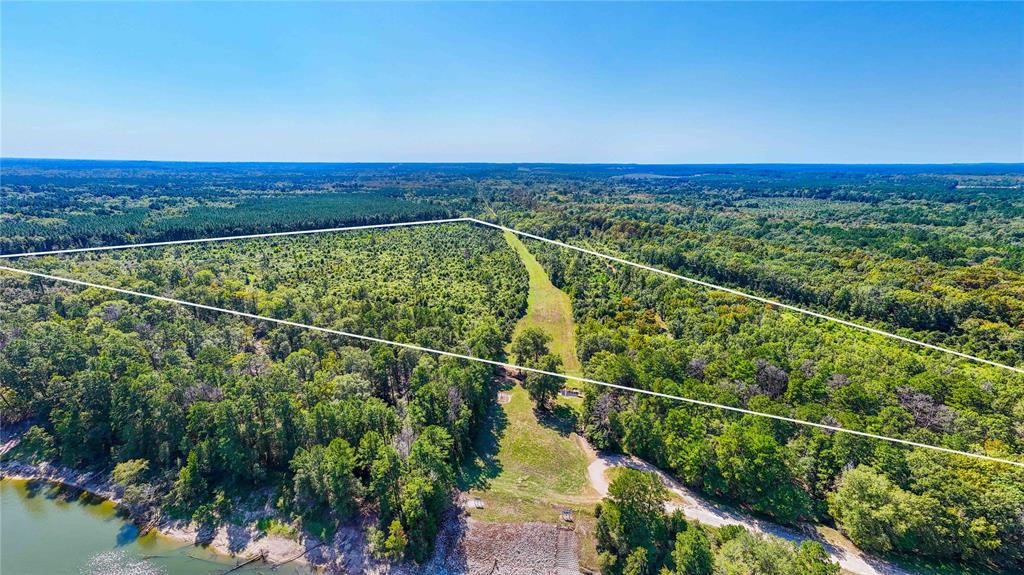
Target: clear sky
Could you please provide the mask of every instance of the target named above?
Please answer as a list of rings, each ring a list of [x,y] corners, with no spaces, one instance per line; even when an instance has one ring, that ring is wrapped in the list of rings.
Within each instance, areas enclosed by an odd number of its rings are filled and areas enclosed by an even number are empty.
[[[483,161],[694,163],[767,162],[894,163],[1024,161],[1024,5],[1020,4],[337,4],[22,4],[2,3],[2,156],[27,157],[244,161]]]

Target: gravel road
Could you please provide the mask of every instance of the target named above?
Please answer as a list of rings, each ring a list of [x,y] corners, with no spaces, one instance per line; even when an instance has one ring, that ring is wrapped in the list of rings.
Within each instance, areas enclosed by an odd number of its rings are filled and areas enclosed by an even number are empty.
[[[860,575],[915,575],[914,573],[880,559],[869,556],[860,551],[847,538],[832,530],[827,539],[811,525],[805,525],[803,529],[788,528],[727,507],[702,497],[654,466],[638,458],[614,454],[596,453],[590,450],[593,459],[588,468],[589,479],[594,489],[603,496],[607,496],[609,485],[606,471],[613,467],[622,466],[656,473],[668,489],[684,502],[671,501],[666,504],[667,511],[681,509],[687,518],[708,525],[718,527],[732,524],[741,525],[752,531],[776,536],[797,543],[810,539],[820,542],[844,570]]]

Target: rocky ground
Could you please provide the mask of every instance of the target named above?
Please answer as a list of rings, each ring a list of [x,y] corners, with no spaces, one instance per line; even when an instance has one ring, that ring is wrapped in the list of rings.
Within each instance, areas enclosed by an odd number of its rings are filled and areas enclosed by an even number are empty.
[[[574,532],[557,525],[546,523],[485,523],[476,521],[457,512],[452,512],[447,519],[433,560],[422,567],[407,572],[435,575],[537,575],[541,574],[566,575],[579,573],[577,553],[578,541]]]

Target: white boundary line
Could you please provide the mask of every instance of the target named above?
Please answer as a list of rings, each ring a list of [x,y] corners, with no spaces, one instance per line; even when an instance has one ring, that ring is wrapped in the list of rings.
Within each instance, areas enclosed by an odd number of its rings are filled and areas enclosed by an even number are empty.
[[[222,313],[259,321],[268,322],[366,341],[394,346],[432,354],[488,364],[501,367],[557,377],[600,386],[735,412],[743,414],[764,417],[786,422],[911,446],[1016,466],[1024,468],[1024,462],[1020,462],[885,436],[741,408],[615,384],[533,368],[400,342],[264,316],[140,292],[0,265],[0,270],[119,293],[194,308]]]
[[[200,243],[287,236],[387,228],[406,227],[460,222],[469,221],[470,218],[454,218],[391,223],[361,225],[357,226],[341,227],[267,233],[180,240],[79,248],[38,252],[28,252],[9,254],[0,254],[0,258],[9,259],[13,258],[99,251],[103,251]]]
[[[812,317],[829,321],[925,348],[1022,374],[1024,369],[993,361],[875,328],[734,289],[602,253],[471,217],[453,218],[355,226],[219,237],[119,245],[9,254],[0,254],[0,259],[126,249],[223,241],[362,230],[467,222],[509,232],[514,234],[666,276],[752,300],[782,308]]]
[[[591,255],[647,271],[653,272],[708,288],[725,292],[813,317],[826,320],[871,333],[887,337],[933,350],[1023,374],[1024,369],[1000,363],[878,329],[763,297],[689,277],[580,247],[477,219],[467,218],[475,223],[555,245],[568,249]]]

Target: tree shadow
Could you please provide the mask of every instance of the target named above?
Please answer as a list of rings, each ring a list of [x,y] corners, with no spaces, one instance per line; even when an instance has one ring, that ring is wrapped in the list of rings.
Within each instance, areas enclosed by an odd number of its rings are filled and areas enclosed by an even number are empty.
[[[73,498],[78,504],[86,506],[95,506],[103,503],[108,500],[103,497],[87,491],[80,491],[76,497],[72,492],[67,495],[68,498]],[[120,506],[119,508],[119,513],[121,513]]]
[[[576,431],[578,421],[576,412],[570,407],[566,405],[557,403],[545,411],[535,407],[534,412],[539,423],[544,426],[555,430],[563,437],[570,435]]]
[[[25,496],[30,499],[41,495],[46,496],[45,489],[51,484],[41,480],[31,479],[25,482]]]
[[[56,483],[42,482],[43,483],[38,489],[38,493],[49,500],[58,501],[65,503],[81,503],[86,504],[91,502],[85,498],[86,492],[62,483]]]
[[[193,541],[193,544],[203,547],[209,546],[215,538],[217,531],[216,525],[209,523],[201,523],[195,534]]]
[[[136,525],[130,522],[124,522],[116,534],[115,545],[119,547],[131,544],[137,540],[140,534],[139,529]]]
[[[496,399],[490,405],[486,420],[477,433],[473,443],[473,453],[468,456],[461,467],[457,481],[458,488],[462,491],[467,491],[472,489],[485,490],[490,486],[490,480],[498,476],[502,470],[501,464],[497,457],[501,439],[504,434],[508,424],[507,414]],[[498,379],[491,387],[492,397],[497,397],[498,392],[510,390],[514,382],[508,379]]]
[[[94,506],[103,503],[106,499],[83,489],[67,484],[38,479],[34,479],[26,482],[26,496],[30,498],[41,496],[49,500],[70,504],[75,503],[85,506]]]
[[[245,549],[252,540],[252,534],[250,530],[242,526],[234,525],[228,525],[226,530],[228,539],[228,549],[233,553],[237,553]]]

